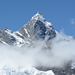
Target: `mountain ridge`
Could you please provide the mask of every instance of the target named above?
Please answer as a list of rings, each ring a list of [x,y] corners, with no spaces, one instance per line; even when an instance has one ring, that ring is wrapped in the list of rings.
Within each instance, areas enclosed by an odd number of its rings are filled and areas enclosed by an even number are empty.
[[[55,37],[56,35],[56,33],[54,29],[52,24],[51,23],[46,21],[44,17],[39,13],[41,12],[37,12],[37,14],[36,14],[32,17],[28,23],[23,26],[21,26],[23,27],[18,30],[19,31],[13,32],[12,31],[6,28],[4,29],[0,29],[0,35],[1,33],[0,38],[0,42],[6,44],[14,45],[21,46],[28,43],[29,44],[32,40],[33,42],[35,38],[35,40],[41,39],[45,39],[47,35],[48,40],[49,39],[51,39]],[[3,36],[5,37],[2,37]]]

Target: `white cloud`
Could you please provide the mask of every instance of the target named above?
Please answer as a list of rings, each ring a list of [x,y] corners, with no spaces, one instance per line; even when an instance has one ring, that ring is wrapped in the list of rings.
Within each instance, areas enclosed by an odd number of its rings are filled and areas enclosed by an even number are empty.
[[[75,60],[74,58],[75,56],[75,40],[72,39],[72,37],[67,36],[64,34],[60,34],[58,33],[57,37],[53,39],[53,41],[48,45],[50,48],[49,50],[45,48],[46,49],[42,48],[46,46],[46,43],[43,41],[37,41],[33,46],[29,47],[27,46],[26,48],[26,46],[22,48],[17,48],[9,46],[0,45],[0,67],[6,65],[13,67],[26,66],[24,65],[28,66],[26,65],[31,66],[41,66],[50,67],[48,66],[52,67],[50,66],[55,67],[55,66],[57,67],[61,67],[66,63],[69,61],[74,60]]]

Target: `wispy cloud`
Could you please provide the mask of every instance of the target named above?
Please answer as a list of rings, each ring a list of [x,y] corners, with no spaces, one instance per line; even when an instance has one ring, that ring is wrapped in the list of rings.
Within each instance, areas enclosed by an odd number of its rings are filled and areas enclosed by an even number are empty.
[[[75,19],[73,17],[70,21],[71,24],[75,24]]]

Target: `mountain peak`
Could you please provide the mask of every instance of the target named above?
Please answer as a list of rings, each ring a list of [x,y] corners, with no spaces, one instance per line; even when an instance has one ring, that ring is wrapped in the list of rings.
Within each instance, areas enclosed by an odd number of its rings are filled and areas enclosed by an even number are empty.
[[[30,21],[19,30],[19,34],[20,32],[24,37],[28,37],[28,38],[32,39],[36,37],[40,39],[40,38],[45,39],[47,35],[49,40],[50,39],[51,39],[55,37],[56,35],[56,33],[53,27],[52,23],[49,22],[45,20],[45,18],[40,14],[42,13],[38,12],[30,19]]]
[[[31,20],[35,19],[36,20],[45,21],[45,19],[41,13],[39,12],[37,12],[31,19]]]
[[[38,10],[37,14],[42,15]]]

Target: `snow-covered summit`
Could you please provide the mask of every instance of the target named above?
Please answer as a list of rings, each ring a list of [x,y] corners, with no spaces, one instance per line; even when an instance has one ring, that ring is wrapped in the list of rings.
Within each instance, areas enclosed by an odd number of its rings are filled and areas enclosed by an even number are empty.
[[[44,17],[43,16],[40,12],[36,12],[38,13],[34,15],[31,19],[40,20],[41,21],[45,21]]]
[[[46,21],[42,14],[40,12],[36,12],[38,13],[34,15],[31,19],[32,20],[38,20],[44,23],[44,25],[45,23],[48,28],[48,26],[52,26],[52,23]]]

